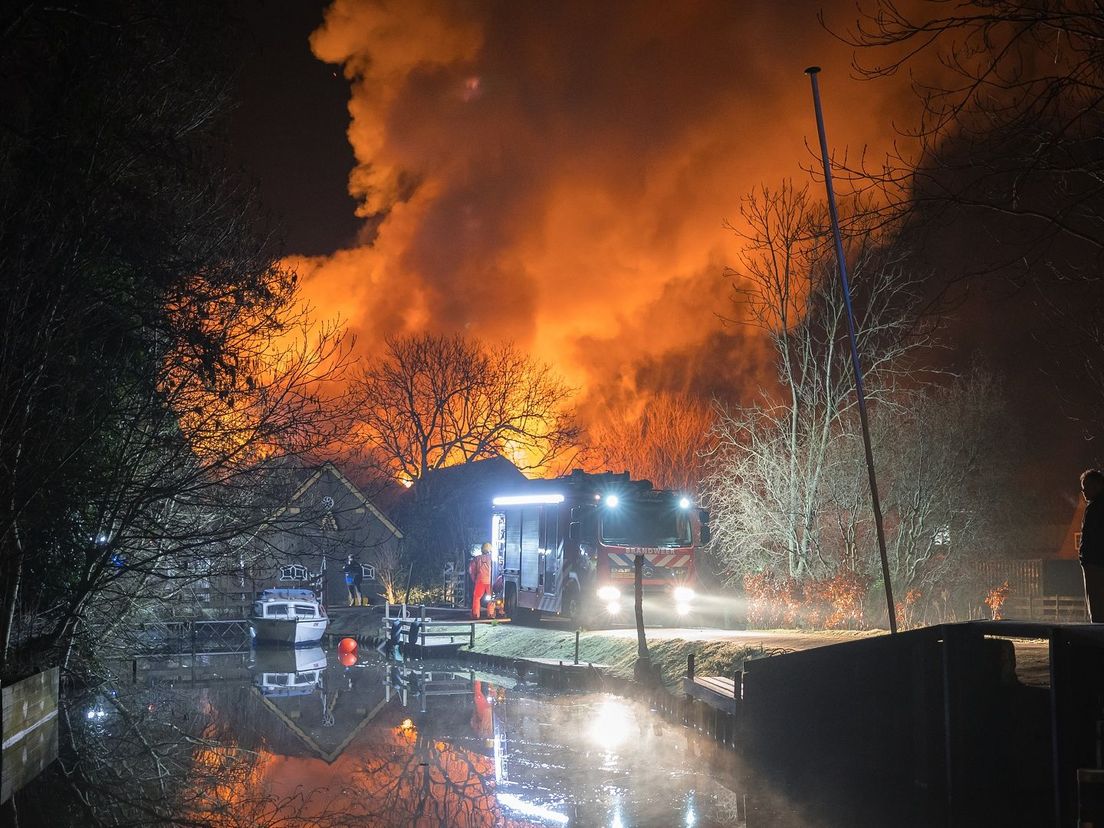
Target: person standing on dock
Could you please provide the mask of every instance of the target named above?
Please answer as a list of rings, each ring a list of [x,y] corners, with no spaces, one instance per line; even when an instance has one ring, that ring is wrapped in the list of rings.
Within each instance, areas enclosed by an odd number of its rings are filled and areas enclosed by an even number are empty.
[[[1087,604],[1090,623],[1104,623],[1104,472],[1098,469],[1089,469],[1082,473],[1080,478],[1082,494],[1087,502],[1081,528],[1079,546],[1079,557],[1083,570]]]
[[[491,587],[492,564],[491,543],[483,543],[480,552],[472,559],[469,569],[474,584],[471,609],[473,619],[479,620],[481,606],[484,595],[488,595],[490,599],[487,609],[489,618],[495,618],[495,610],[494,599]]]
[[[349,593],[348,606],[354,606],[367,605],[363,599],[359,588],[363,578],[363,570],[360,562],[354,555],[350,554],[344,567],[344,574],[345,582]]]

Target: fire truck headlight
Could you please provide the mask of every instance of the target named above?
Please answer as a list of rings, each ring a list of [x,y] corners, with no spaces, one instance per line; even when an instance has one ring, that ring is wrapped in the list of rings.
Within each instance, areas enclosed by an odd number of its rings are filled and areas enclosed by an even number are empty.
[[[605,505],[610,508],[616,508],[619,504],[619,497],[614,494],[610,494],[605,497]]]
[[[686,497],[682,497],[679,501],[679,507],[683,509],[688,509],[691,504],[690,499]]]
[[[614,586],[607,585],[599,588],[597,592],[597,596],[599,600],[609,603],[618,601],[620,597],[620,590]]]
[[[621,606],[620,602],[615,600],[608,603],[607,606],[607,612],[611,615],[618,615],[621,610]]]
[[[684,586],[678,586],[673,591],[673,597],[676,603],[682,605],[687,605],[695,599],[695,592],[692,588]]]

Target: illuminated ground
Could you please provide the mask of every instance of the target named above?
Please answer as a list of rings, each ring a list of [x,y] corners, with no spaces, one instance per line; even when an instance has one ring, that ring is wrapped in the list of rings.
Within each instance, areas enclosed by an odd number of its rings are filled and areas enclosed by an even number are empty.
[[[699,673],[730,675],[744,660],[815,648],[888,633],[881,631],[732,630],[703,627],[650,627],[645,630],[650,652],[671,685],[684,673],[687,654],[694,652]],[[574,658],[574,630],[544,623],[537,627],[529,628],[514,624],[483,625],[477,630],[476,649],[482,652],[514,657]],[[580,634],[580,660],[613,665],[615,674],[630,675],[636,656],[636,629],[622,628],[585,631]],[[1049,664],[1046,641],[1014,640],[1018,677],[1024,683],[1038,685],[1049,684]]]
[[[747,659],[826,646],[865,637],[888,634],[884,630],[860,631],[736,630],[715,627],[646,627],[652,658],[658,663],[666,680],[673,686],[684,673],[687,655],[694,652],[699,672],[728,675]],[[575,628],[562,619],[546,618],[531,626],[510,622],[482,622],[477,626],[475,650],[499,656],[522,658],[574,658]],[[611,665],[615,674],[631,676],[636,656],[636,633],[634,627],[622,626],[618,628],[582,631],[580,635],[580,660]],[[1049,663],[1046,641],[1014,640],[1018,676],[1023,683],[1043,686],[1049,684]],[[378,635],[381,611],[377,608],[360,608],[334,613],[330,634],[366,637]],[[439,610],[429,610],[437,618],[446,613]]]

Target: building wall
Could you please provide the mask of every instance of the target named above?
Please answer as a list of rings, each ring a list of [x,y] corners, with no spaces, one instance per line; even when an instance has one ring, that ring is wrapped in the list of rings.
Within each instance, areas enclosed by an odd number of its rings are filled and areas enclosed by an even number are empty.
[[[291,501],[269,529],[258,536],[255,545],[260,554],[251,571],[254,590],[277,586],[320,589],[325,603],[334,607],[346,604],[347,596],[343,568],[349,553],[357,556],[366,570],[361,590],[371,600],[378,603],[380,590],[373,564],[380,555],[397,554],[400,539],[346,483],[328,466],[313,484]]]

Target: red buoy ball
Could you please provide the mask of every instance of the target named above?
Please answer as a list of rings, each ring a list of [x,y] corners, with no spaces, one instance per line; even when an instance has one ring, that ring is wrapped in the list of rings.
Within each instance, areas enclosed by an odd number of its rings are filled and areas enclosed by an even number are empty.
[[[357,665],[357,655],[353,652],[344,652],[339,654],[339,662],[345,667],[351,667]]]
[[[355,638],[346,637],[346,638],[341,639],[338,645],[338,651],[341,655],[347,653],[355,655],[358,649],[358,644]]]

